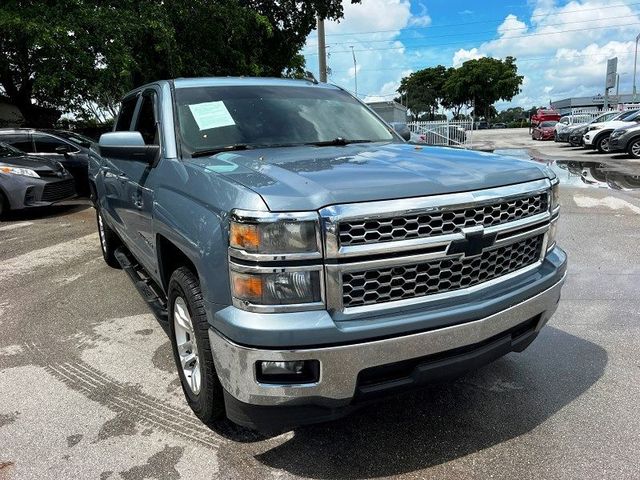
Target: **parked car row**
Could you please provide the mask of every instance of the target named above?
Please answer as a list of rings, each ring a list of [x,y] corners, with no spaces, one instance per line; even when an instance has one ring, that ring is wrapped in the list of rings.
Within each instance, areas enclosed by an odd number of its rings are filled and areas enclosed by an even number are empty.
[[[0,216],[8,211],[32,207],[46,206],[78,196],[89,196],[88,171],[88,159],[89,149],[93,141],[86,137],[76,133],[58,130],[41,130],[21,128],[19,129],[0,129]]]
[[[577,124],[570,127],[560,135],[555,136],[555,140],[559,142],[567,142],[574,146],[581,146],[587,149],[596,149],[602,153],[608,153],[625,152],[634,158],[640,158],[640,109],[634,109],[621,112],[607,112],[587,122]]]

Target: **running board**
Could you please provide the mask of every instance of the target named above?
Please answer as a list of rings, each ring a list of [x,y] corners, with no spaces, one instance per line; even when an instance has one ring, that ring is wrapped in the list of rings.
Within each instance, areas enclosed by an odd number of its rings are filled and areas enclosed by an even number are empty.
[[[131,279],[139,293],[146,302],[158,320],[164,322],[168,322],[167,305],[166,298],[159,287],[149,276],[141,265],[135,260],[131,254],[122,247],[115,250],[114,255],[119,264]]]

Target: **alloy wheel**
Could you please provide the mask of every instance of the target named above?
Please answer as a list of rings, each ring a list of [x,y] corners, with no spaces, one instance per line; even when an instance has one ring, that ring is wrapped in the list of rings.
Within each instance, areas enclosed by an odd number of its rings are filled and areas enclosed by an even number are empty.
[[[198,353],[198,348],[193,325],[185,300],[179,296],[175,299],[173,311],[173,321],[175,340],[182,370],[187,384],[192,392],[197,395],[200,391],[201,385],[201,374],[200,361]]]

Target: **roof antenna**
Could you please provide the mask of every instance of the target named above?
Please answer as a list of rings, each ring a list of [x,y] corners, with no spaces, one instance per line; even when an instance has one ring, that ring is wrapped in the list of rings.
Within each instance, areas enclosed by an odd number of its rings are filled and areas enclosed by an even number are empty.
[[[317,79],[316,79],[314,75],[311,71],[307,70],[304,74],[303,79],[304,80],[317,84],[319,83]]]

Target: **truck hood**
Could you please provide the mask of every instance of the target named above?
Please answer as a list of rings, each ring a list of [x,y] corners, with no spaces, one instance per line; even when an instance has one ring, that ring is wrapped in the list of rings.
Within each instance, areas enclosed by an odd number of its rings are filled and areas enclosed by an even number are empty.
[[[535,162],[481,152],[450,148],[418,146],[399,143],[385,144],[373,143],[331,147],[296,147],[259,149],[236,152],[228,152],[190,160],[207,171],[224,175],[258,193],[272,211],[314,210],[334,204],[414,197],[495,187],[544,178],[550,175],[546,166]]]

